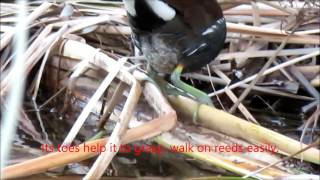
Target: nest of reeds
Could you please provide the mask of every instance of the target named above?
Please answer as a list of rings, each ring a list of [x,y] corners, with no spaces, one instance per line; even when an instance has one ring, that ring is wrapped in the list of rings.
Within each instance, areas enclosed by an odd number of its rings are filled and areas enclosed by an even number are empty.
[[[184,81],[208,93],[215,103],[215,107],[200,105],[195,101],[187,97],[163,94],[145,72],[146,59],[142,56],[134,56],[126,13],[121,3],[114,1],[82,1],[78,0],[60,3],[32,2],[26,5],[11,3],[1,3],[1,109],[2,119],[1,146],[5,159],[2,159],[2,178],[16,178],[45,173],[38,177],[43,178],[53,174],[65,178],[71,178],[70,174],[78,175],[87,179],[97,179],[102,176],[123,177],[145,177],[155,179],[162,177],[173,179],[177,177],[186,177],[192,179],[207,177],[213,179],[220,175],[234,179],[242,176],[263,179],[279,179],[288,177],[317,179],[315,167],[320,164],[319,156],[318,119],[320,112],[319,100],[320,72],[319,58],[320,30],[319,12],[320,5],[318,1],[271,1],[259,0],[255,1],[243,0],[235,1],[219,0],[227,20],[228,33],[225,47],[216,60],[198,72],[184,74]],[[195,125],[192,119],[195,111],[198,111],[198,120]]]

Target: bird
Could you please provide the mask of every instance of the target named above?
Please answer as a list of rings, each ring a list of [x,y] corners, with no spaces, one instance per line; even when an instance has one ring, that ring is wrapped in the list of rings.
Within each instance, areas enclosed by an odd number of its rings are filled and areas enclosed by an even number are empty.
[[[181,80],[181,74],[187,72],[193,72],[199,70],[206,65],[215,59],[224,46],[227,31],[226,22],[221,8],[216,0],[123,0],[124,6],[127,13],[129,24],[132,30],[132,37],[134,45],[139,49],[146,58],[152,70],[161,73],[171,74],[170,80],[174,86],[186,92],[200,102],[204,104],[212,105],[211,98],[204,92],[186,83]]]

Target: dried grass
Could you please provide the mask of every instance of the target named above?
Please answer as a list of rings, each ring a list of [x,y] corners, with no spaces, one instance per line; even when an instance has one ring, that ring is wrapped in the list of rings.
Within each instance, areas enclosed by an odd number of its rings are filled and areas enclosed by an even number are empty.
[[[173,109],[156,86],[149,82],[142,65],[146,60],[142,57],[130,57],[132,51],[130,41],[131,30],[127,24],[126,14],[120,3],[96,0],[88,2],[78,0],[57,4],[33,2],[27,7],[30,12],[26,19],[30,36],[27,49],[24,53],[24,60],[25,73],[31,83],[27,86],[26,95],[32,99],[32,109],[41,125],[45,120],[42,113],[46,107],[54,105],[63,114],[73,108],[72,100],[82,97],[79,88],[88,89],[93,92],[91,97],[87,95],[84,99],[89,99],[80,114],[76,119],[63,144],[73,144],[75,138],[91,114],[97,109],[102,117],[99,121],[99,128],[103,129],[105,123],[109,123],[117,105],[125,98],[121,111],[116,117],[116,125],[110,137],[92,142],[102,144],[112,143],[118,145],[157,137],[156,141],[164,146],[176,142],[183,142],[180,137],[197,134],[180,121],[176,127],[177,114],[174,108],[179,109],[179,104],[185,98],[170,98],[174,105]],[[216,60],[209,64],[207,70],[184,75],[193,82],[198,81],[213,88],[208,90],[211,97],[218,98],[221,107],[230,113],[207,107],[208,112],[199,115],[204,120],[203,125],[213,133],[221,133],[239,142],[238,137],[253,144],[266,143],[266,136],[273,135],[267,142],[278,145],[283,154],[294,154],[307,145],[300,146],[299,142],[270,130],[263,135],[247,129],[254,128],[262,131],[259,126],[246,122],[231,114],[238,111],[248,120],[258,124],[259,120],[250,110],[244,101],[249,95],[262,94],[308,102],[306,106],[300,107],[304,113],[318,114],[319,91],[314,88],[319,86],[319,47],[320,43],[319,28],[319,1],[313,1],[254,1],[244,0],[236,1],[220,0],[228,22],[228,37],[225,48]],[[18,8],[16,4],[1,3],[1,40],[0,44],[1,56],[1,99],[5,99],[11,90],[15,72],[11,67],[15,53],[12,43],[14,39],[15,24],[17,20],[14,16]],[[265,160],[267,170],[262,172],[256,170],[264,167],[259,158],[247,156],[248,166],[242,166],[218,154],[201,154],[197,153],[184,153],[200,161],[205,161],[233,172],[242,175],[255,171],[251,176],[270,179],[293,174],[291,169],[278,165],[277,173],[273,173],[272,164],[280,161],[279,157],[275,155]],[[3,170],[4,178],[21,177],[42,172],[54,167],[60,167],[73,162],[78,162],[96,155],[98,153],[61,153],[57,152],[7,167]],[[84,179],[100,178],[103,174],[117,152],[106,152],[100,154]],[[159,117],[151,121],[134,121],[137,104],[143,102],[143,98],[147,100],[148,106],[152,107]],[[30,114],[23,108],[25,132],[32,134],[36,141],[51,142],[49,138],[39,140],[39,134],[47,134],[46,129],[42,125],[42,132],[37,132],[29,118]],[[260,83],[268,83],[269,78],[279,79],[283,83],[294,82],[308,93],[291,92],[285,85],[273,90],[274,84],[260,87]],[[303,156],[296,157],[319,165],[319,161],[312,152],[319,153],[318,149],[313,148],[305,151]],[[43,102],[39,92],[43,88],[49,88],[52,95]],[[187,114],[192,114],[191,101],[186,99],[182,104],[190,103],[188,107],[183,108]],[[208,142],[208,138],[200,133],[196,142]],[[315,118],[310,118],[305,127],[309,127],[312,122],[316,124]],[[234,158],[243,160],[244,155],[236,154]],[[237,83],[232,81],[236,75],[235,71],[239,74]],[[63,97],[63,103],[52,103]],[[106,102],[106,93],[113,97]],[[238,125],[246,129],[229,128]],[[111,86],[115,84],[119,88],[115,91]],[[242,96],[237,89],[245,89]],[[215,139],[222,144],[230,142]],[[290,143],[290,148],[286,148],[283,144]],[[213,119],[208,114],[222,118]],[[216,88],[217,84],[223,87]],[[5,101],[1,101],[2,107]]]

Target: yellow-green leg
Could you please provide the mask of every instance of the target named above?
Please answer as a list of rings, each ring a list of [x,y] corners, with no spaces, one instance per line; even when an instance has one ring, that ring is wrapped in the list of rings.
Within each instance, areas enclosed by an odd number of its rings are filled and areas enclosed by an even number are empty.
[[[149,81],[156,85],[157,87],[161,89],[161,91],[165,94],[174,95],[178,95],[187,96],[189,95],[185,92],[182,92],[180,91],[175,87],[170,86],[167,81],[165,81],[162,77],[158,76],[156,71],[150,66],[149,65],[147,73],[150,78],[147,80]]]
[[[205,104],[213,106],[212,100],[211,99],[207,94],[200,90],[195,88],[192,86],[188,84],[181,81],[180,77],[182,72],[184,68],[183,65],[179,64],[175,69],[171,75],[171,82],[178,88],[186,92],[192,96],[200,103],[197,108],[197,111],[193,113],[193,120],[195,123],[198,117],[198,112],[200,105],[201,104]]]
[[[212,100],[211,99],[207,94],[200,90],[195,88],[192,86],[188,84],[181,81],[180,77],[184,67],[182,66],[184,65],[179,64],[175,69],[171,75],[171,80],[172,82],[175,86],[191,95],[198,101],[202,104],[205,104],[213,106]]]

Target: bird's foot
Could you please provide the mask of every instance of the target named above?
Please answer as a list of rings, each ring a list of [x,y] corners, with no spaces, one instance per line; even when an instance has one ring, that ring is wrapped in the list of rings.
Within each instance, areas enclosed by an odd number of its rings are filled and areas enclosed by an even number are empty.
[[[194,124],[200,124],[198,123],[199,115],[199,111],[202,104],[204,104],[210,106],[214,106],[210,98],[207,94],[202,95],[201,97],[197,97],[197,99],[196,99],[198,102],[196,109],[192,114],[192,119]]]
[[[199,114],[200,104],[197,104],[196,110],[194,111],[192,115],[192,119],[193,123],[197,125],[198,123],[199,125],[198,120]]]
[[[201,91],[203,93],[195,95],[194,95],[196,100],[201,104],[204,104],[210,106],[214,106],[212,101],[210,97],[205,93]]]
[[[193,121],[196,122],[198,118],[198,112],[201,105],[202,104],[207,104],[205,105],[213,106],[213,103],[210,97],[204,92],[182,81],[181,82],[180,76],[183,69],[183,67],[182,65],[178,65],[176,69],[174,71],[171,76],[171,80],[174,85],[185,92],[192,96],[195,100],[199,102],[196,112],[193,113]]]

